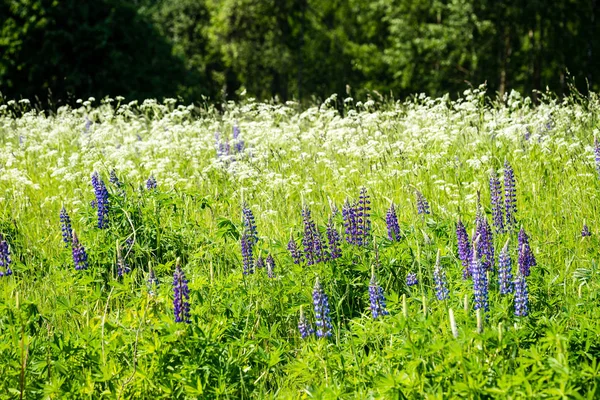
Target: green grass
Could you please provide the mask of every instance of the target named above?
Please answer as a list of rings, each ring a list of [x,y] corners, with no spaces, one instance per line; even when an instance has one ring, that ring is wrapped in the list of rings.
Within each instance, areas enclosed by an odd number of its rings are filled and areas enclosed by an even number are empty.
[[[598,265],[600,183],[592,150],[600,113],[599,98],[555,100],[547,96],[537,107],[513,92],[504,104],[488,100],[479,88],[459,100],[419,98],[401,104],[348,103],[343,116],[325,104],[299,112],[294,105],[250,103],[224,105],[223,110],[179,106],[173,102],[133,104],[83,102],[79,108],[64,108],[50,116],[30,110],[24,102],[0,106],[0,232],[11,246],[13,276],[0,277],[0,398],[591,398],[600,397],[600,275]],[[478,190],[487,216],[491,221],[488,176],[492,168],[501,175],[505,159],[515,168],[519,227],[525,228],[538,263],[528,278],[530,316],[514,317],[513,295],[499,295],[496,273],[490,276],[490,309],[478,334],[471,281],[463,281],[454,230],[459,217],[472,233]],[[360,248],[342,243],[343,258],[310,266],[294,264],[286,248],[290,236],[302,244],[302,205],[309,207],[322,234],[334,206],[340,209],[347,198],[356,199],[364,185],[372,198],[373,244]],[[275,258],[275,279],[269,279],[264,270],[243,276],[239,239],[243,229],[241,211],[244,201],[256,216],[259,240],[254,253]],[[297,326],[301,307],[312,320],[312,289],[317,276],[329,297],[333,329],[330,339],[301,338]],[[191,324],[174,323],[172,275],[179,258],[190,286]],[[76,272],[70,249],[62,243],[59,213],[63,204],[88,255],[90,268]],[[108,229],[98,229],[90,176],[97,170],[110,189]],[[368,289],[372,265],[385,292],[390,316],[371,319]],[[214,132],[233,146],[232,128],[239,125],[245,145],[243,153],[218,159]],[[438,250],[448,277],[450,299],[437,301],[432,273]],[[396,204],[403,238],[397,243],[388,241],[384,215],[392,201]],[[117,249],[129,238],[135,243],[124,259],[133,270],[121,278],[116,275]],[[516,232],[495,235],[496,256],[508,238],[514,271],[518,257]],[[421,191],[432,207],[432,215],[417,215],[415,190]],[[124,185],[124,194],[107,181],[113,168]],[[409,271],[418,273],[419,285],[407,288],[404,279]],[[159,183],[156,191],[145,190],[145,181],[152,173]],[[448,309],[457,317],[458,337],[452,335]],[[158,286],[147,285],[150,268],[157,274]],[[343,217],[338,213],[332,221],[343,234]],[[584,220],[593,236],[581,238]]]

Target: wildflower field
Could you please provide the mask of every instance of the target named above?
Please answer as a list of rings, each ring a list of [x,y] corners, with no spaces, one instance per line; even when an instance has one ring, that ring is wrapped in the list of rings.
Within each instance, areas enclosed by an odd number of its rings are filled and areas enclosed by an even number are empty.
[[[600,397],[600,287],[599,254],[600,146],[594,137],[599,134],[600,100],[596,96],[559,99],[546,95],[538,105],[513,92],[501,101],[490,99],[482,88],[465,92],[461,99],[416,97],[404,102],[359,102],[345,98],[343,113],[334,107],[334,98],[300,112],[297,104],[229,103],[220,108],[184,106],[170,100],[124,103],[122,99],[88,100],[50,115],[33,110],[26,101],[5,103],[0,113],[0,398],[231,398],[381,398],[557,398],[592,399]]]

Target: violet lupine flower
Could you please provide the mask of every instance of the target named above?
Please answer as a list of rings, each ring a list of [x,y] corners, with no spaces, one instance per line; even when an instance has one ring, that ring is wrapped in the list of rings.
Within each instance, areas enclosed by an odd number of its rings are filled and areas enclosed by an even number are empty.
[[[117,273],[119,277],[121,277],[125,274],[129,273],[131,270],[129,266],[124,260],[120,253],[119,254],[117,258]]]
[[[390,315],[386,308],[386,304],[385,299],[383,288],[379,285],[376,279],[375,273],[373,267],[369,288],[370,309],[371,309],[373,320],[381,316]]]
[[[253,246],[253,243],[251,238],[245,229],[240,240],[241,247],[241,251],[243,263],[243,275],[253,274],[254,272]]]
[[[255,265],[256,269],[260,269],[265,267],[265,260],[262,256],[258,256],[256,259]]]
[[[73,236],[72,229],[71,221],[69,216],[66,210],[63,205],[60,212],[60,216],[61,228],[63,240],[65,244],[65,247],[69,247],[71,245]]]
[[[248,235],[253,245],[255,245],[258,241],[257,228],[254,215],[251,209],[244,203],[242,207],[242,217],[244,228]]]
[[[341,251],[340,246],[341,238],[339,233],[335,227],[333,221],[332,217],[330,217],[327,226],[327,235],[329,247],[330,255],[330,259],[336,259],[341,257]]]
[[[430,208],[429,204],[423,195],[420,191],[416,190],[417,204],[417,208],[418,214],[430,214]]]
[[[297,265],[301,264],[303,260],[303,256],[299,249],[297,244],[293,237],[290,237],[290,239],[287,246],[287,250],[289,251],[292,258],[293,262]]]
[[[474,244],[474,248],[472,252],[472,256],[470,268],[472,275],[474,292],[475,304],[474,306],[475,310],[480,309],[487,311],[489,310],[488,295],[488,282],[486,272],[476,248],[477,240]]]
[[[514,172],[508,161],[504,161],[504,179],[505,211],[506,215],[505,220],[508,228],[514,227],[516,223],[516,219],[515,215],[517,211],[516,198],[516,190]]]
[[[274,273],[275,263],[274,258],[269,254],[266,259],[265,264],[266,262],[266,268],[268,277],[272,279],[273,278],[275,277]]]
[[[241,153],[244,149],[245,145],[244,141],[240,138],[240,129],[237,125],[233,127],[233,133],[234,149],[236,153]]]
[[[7,276],[12,275],[12,271],[10,265],[12,261],[10,255],[10,247],[4,238],[0,233],[0,267],[5,269],[4,271],[0,271],[0,276]]]
[[[407,286],[414,286],[418,284],[418,281],[417,274],[413,272],[412,273],[408,273],[406,276],[406,282]]]
[[[472,276],[469,268],[471,260],[471,247],[468,234],[464,225],[460,219],[459,219],[457,223],[456,232],[457,238],[458,256],[461,261],[463,268],[463,279],[467,279]]]
[[[113,168],[110,172],[109,178],[109,182],[119,188],[123,187],[123,183],[119,180],[115,170]]]
[[[349,244],[356,245],[358,244],[358,226],[356,209],[355,205],[350,203],[347,198],[342,208],[342,215],[344,222],[346,240]]]
[[[512,265],[512,261],[510,257],[508,245],[509,245],[508,239],[506,243],[502,249],[499,256],[499,265],[498,272],[499,288],[500,294],[508,294],[513,292],[513,284]]]
[[[305,315],[303,311],[303,308],[301,306],[300,311],[300,316],[298,324],[298,328],[301,335],[302,339],[305,339],[311,335],[315,333],[311,323],[308,320]]]
[[[537,262],[534,256],[529,244],[529,240],[528,236],[523,228],[521,228],[518,235],[519,253],[519,270],[522,275],[526,277],[530,275],[530,268],[537,265]]]
[[[434,280],[436,291],[436,295],[437,299],[441,301],[445,300],[449,298],[449,290],[447,286],[447,282],[446,273],[441,264],[440,255],[439,249],[438,252],[436,262],[434,269]]]
[[[600,143],[597,137],[595,137],[594,140],[594,152],[596,165],[596,169],[599,176],[600,178]]]
[[[87,254],[84,247],[80,242],[75,232],[73,232],[72,243],[72,253],[74,264],[75,270],[83,270],[88,268]]]
[[[491,171],[489,184],[490,188],[493,224],[497,233],[504,232],[504,220],[503,205],[502,190],[500,181],[495,171]]]
[[[332,328],[328,300],[328,296],[324,292],[317,277],[313,291],[313,304],[315,313],[316,325],[317,329],[316,334],[319,338],[332,336]]]
[[[514,299],[515,305],[515,315],[523,317],[528,315],[528,301],[529,303],[528,294],[527,283],[525,277],[519,271],[514,283],[515,289],[515,295]]]
[[[108,192],[106,187],[103,181],[97,172],[94,172],[91,179],[95,194],[95,205],[97,208],[98,228],[102,229],[107,227],[108,207]]]
[[[323,242],[320,233],[311,217],[310,209],[306,208],[303,208],[302,213],[304,224],[304,235],[303,239],[304,255],[308,265],[312,265],[320,262],[325,261],[325,255]]]
[[[356,211],[357,219],[357,228],[358,232],[357,239],[357,245],[362,246],[366,246],[370,241],[369,239],[371,231],[370,201],[370,197],[367,193],[367,189],[364,187],[360,190],[359,199],[357,203]]]
[[[476,219],[476,235],[479,239],[477,245],[478,256],[481,258],[481,262],[485,271],[491,271],[494,265],[495,251],[493,243],[493,233],[488,221],[481,210],[480,206],[479,204]]]
[[[153,190],[157,189],[157,181],[153,175],[150,175],[150,176],[146,182],[146,186],[147,190]]]
[[[190,323],[190,314],[189,293],[188,282],[180,265],[179,266],[178,262],[173,276],[173,283],[174,301],[173,299],[175,322],[181,322]]]
[[[586,223],[584,223],[583,226],[581,233],[581,236],[584,237],[590,237],[592,235]]]
[[[389,208],[386,214],[386,222],[388,233],[388,239],[391,241],[400,241],[401,237],[400,234],[400,230],[397,216],[395,208],[393,202]]]

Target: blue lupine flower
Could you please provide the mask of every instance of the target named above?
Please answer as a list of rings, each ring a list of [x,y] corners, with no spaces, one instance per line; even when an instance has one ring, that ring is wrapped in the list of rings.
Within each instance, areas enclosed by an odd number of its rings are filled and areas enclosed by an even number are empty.
[[[146,186],[147,190],[153,190],[157,189],[157,182],[156,178],[152,175],[150,175],[150,176],[146,182]]]
[[[175,322],[183,322],[190,323],[190,314],[189,293],[188,282],[178,262],[173,277],[173,284],[174,298],[173,302],[174,308]]]
[[[491,171],[489,184],[490,188],[492,213],[493,222],[496,232],[504,232],[504,220],[503,205],[502,190],[500,181],[495,171]]]
[[[103,181],[100,177],[96,171],[92,175],[92,185],[94,189],[95,195],[95,205],[97,208],[98,228],[102,229],[107,227],[107,219],[109,210],[108,207],[108,192],[106,187]]]
[[[505,218],[506,224],[509,228],[515,226],[516,222],[516,218],[515,215],[517,211],[516,198],[516,190],[514,172],[508,161],[504,161],[504,174],[505,214],[506,212]]]
[[[353,203],[352,205],[347,198],[342,208],[342,215],[344,222],[346,241],[350,244],[354,245],[358,245],[359,239],[359,235],[356,206]]]
[[[256,257],[255,265],[256,269],[261,269],[265,267],[265,259],[261,256],[257,256],[259,257]]]
[[[316,327],[317,327],[316,334],[319,338],[332,336],[332,328],[328,300],[328,296],[324,292],[321,286],[318,278],[317,277],[313,291],[313,304],[315,313]]]
[[[113,168],[110,172],[109,178],[109,182],[119,188],[121,188],[123,185],[122,181],[121,183],[114,169]]]
[[[457,238],[458,256],[461,261],[463,268],[463,280],[471,277],[470,269],[471,255],[471,247],[468,234],[464,225],[460,219],[459,219],[457,223],[456,232]]]
[[[321,235],[311,217],[311,213],[309,209],[305,207],[302,211],[304,226],[304,235],[303,239],[304,255],[308,265],[312,265],[326,260],[323,241],[322,240]]]
[[[341,251],[340,246],[341,238],[339,233],[335,227],[333,221],[332,217],[330,217],[328,222],[327,229],[327,235],[329,247],[330,255],[330,259],[336,259],[341,257]]]
[[[476,309],[482,309],[485,311],[489,311],[488,295],[489,297],[488,288],[488,282],[486,272],[476,248],[477,244],[475,240],[470,267],[473,281],[475,303],[474,308]]]
[[[373,320],[381,316],[390,315],[386,308],[386,304],[385,299],[383,288],[379,285],[376,279],[375,273],[373,268],[370,282],[369,287],[369,293],[370,307],[372,314]]]
[[[508,239],[506,243],[501,251],[499,257],[499,267],[498,272],[499,286],[499,290],[501,294],[508,294],[513,292],[512,261],[510,257],[508,245],[509,245]]]
[[[83,270],[88,268],[87,254],[84,247],[81,244],[75,232],[73,232],[72,243],[72,253],[74,264],[75,270]]]
[[[406,276],[406,282],[407,286],[414,286],[418,284],[418,281],[417,274],[413,272],[412,273],[408,273]]]
[[[438,249],[438,252],[434,269],[434,280],[436,291],[436,295],[437,299],[441,301],[445,300],[449,298],[449,290],[447,286],[447,280],[445,271],[442,266],[440,256],[440,252]]]
[[[581,236],[584,237],[590,237],[592,235],[586,223],[584,223],[583,226],[581,233]]]
[[[357,245],[362,246],[366,246],[370,242],[369,238],[371,232],[370,197],[367,193],[367,189],[364,187],[360,190],[359,198],[356,209],[357,223],[357,228],[358,232],[357,237],[358,238]]]
[[[525,278],[519,271],[514,283],[515,289],[515,295],[514,299],[515,303],[515,315],[523,317],[528,315],[528,301],[529,303],[528,294],[527,283]]]
[[[416,193],[417,201],[417,208],[418,214],[430,214],[430,208],[429,204],[423,195],[418,189],[414,192]]]
[[[253,244],[252,240],[247,231],[245,230],[242,235],[240,241],[241,247],[241,251],[243,262],[243,275],[253,274],[254,272]]]
[[[119,277],[121,277],[125,274],[129,273],[131,270],[129,266],[125,261],[122,255],[123,249],[119,247],[117,254],[117,273]]]
[[[0,271],[0,276],[7,276],[12,275],[12,271],[10,267],[12,261],[10,255],[10,247],[8,243],[0,233],[0,268],[4,268],[4,271]]]
[[[294,263],[298,265],[302,263],[303,259],[302,253],[300,251],[296,242],[293,237],[290,237],[290,239],[288,243],[287,248],[290,253],[291,256]]]
[[[248,235],[249,239],[254,246],[258,241],[257,227],[256,225],[255,218],[252,211],[245,202],[242,207],[242,217],[244,228]]]
[[[388,234],[388,239],[391,241],[400,241],[401,238],[399,225],[397,216],[395,208],[393,202],[389,208],[386,214],[386,222]]]
[[[65,244],[65,247],[69,247],[71,245],[73,233],[72,232],[71,220],[66,210],[63,205],[60,212],[60,216],[61,228],[63,240]]]
[[[275,262],[273,257],[269,254],[266,259],[265,264],[266,262],[266,268],[268,277],[272,279],[273,278],[275,277],[274,272],[275,266]]]
[[[303,308],[301,306],[300,311],[300,316],[298,324],[298,328],[301,335],[302,339],[306,339],[306,338],[315,333],[311,323],[308,320],[305,315],[303,311]]]
[[[519,269],[520,273],[526,277],[530,275],[530,268],[537,265],[537,262],[530,247],[529,240],[528,236],[523,228],[521,228],[518,235],[519,253]]]
[[[495,251],[493,243],[493,235],[491,227],[486,217],[484,215],[480,204],[478,202],[476,220],[476,233],[478,238],[477,247],[478,255],[480,258],[485,271],[490,271],[493,269],[495,257]]]
[[[245,143],[240,137],[240,129],[237,125],[233,127],[233,135],[234,149],[236,153],[240,153],[244,150],[245,144]]]

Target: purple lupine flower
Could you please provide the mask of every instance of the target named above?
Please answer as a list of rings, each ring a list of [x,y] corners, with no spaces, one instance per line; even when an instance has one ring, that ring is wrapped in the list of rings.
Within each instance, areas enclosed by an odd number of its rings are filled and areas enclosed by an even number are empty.
[[[189,293],[188,282],[178,262],[173,277],[173,283],[174,301],[173,299],[175,322],[181,322],[190,323],[190,314]]]
[[[119,277],[121,277],[125,274],[129,273],[131,270],[129,266],[125,261],[121,253],[122,249],[120,249],[117,255],[117,273]]]
[[[418,214],[430,214],[430,208],[429,204],[423,195],[419,190],[416,190],[417,204],[417,208]]]
[[[391,241],[400,241],[401,237],[400,234],[400,230],[397,216],[395,208],[393,202],[389,208],[386,214],[386,222],[388,234],[388,239]]]
[[[514,172],[508,161],[504,161],[504,179],[505,211],[506,215],[505,218],[506,224],[508,228],[514,227],[516,223],[516,219],[515,215],[517,211],[516,198],[516,190]]]
[[[493,243],[493,235],[491,227],[481,208],[480,204],[478,202],[478,207],[476,219],[476,235],[479,239],[477,243],[477,247],[478,255],[480,258],[485,271],[491,271],[494,265],[495,251]]]
[[[294,264],[298,265],[302,263],[303,259],[302,253],[300,251],[296,242],[293,237],[290,237],[290,239],[287,246],[287,250],[289,251],[291,256],[294,263]]]
[[[303,311],[303,308],[301,306],[300,311],[300,316],[298,324],[298,328],[301,335],[302,339],[306,339],[306,338],[315,333],[311,323],[308,320],[305,315]]]
[[[110,172],[109,178],[109,182],[119,188],[120,188],[124,185],[123,184],[119,179],[114,169],[113,168]]]
[[[273,257],[269,254],[266,259],[265,264],[266,262],[266,268],[268,277],[272,279],[273,278],[275,277],[274,272],[275,266],[275,262]]]
[[[80,242],[75,232],[73,230],[72,245],[72,253],[74,264],[75,270],[83,270],[88,268],[87,254],[84,247]]]
[[[463,268],[463,279],[468,279],[471,275],[469,266],[471,261],[471,247],[468,234],[464,225],[460,219],[459,219],[457,223],[456,232],[457,238],[458,256],[461,261]]]
[[[12,275],[12,271],[10,265],[12,261],[10,255],[10,247],[8,243],[0,233],[0,267],[5,269],[4,271],[0,271],[0,276],[7,276]]]
[[[529,303],[528,294],[527,283],[525,277],[518,271],[514,284],[515,290],[515,295],[514,299],[515,305],[515,316],[528,316],[528,301]]]
[[[412,273],[408,273],[406,276],[406,282],[407,286],[414,286],[418,284],[418,281],[417,274],[413,272]]]
[[[436,262],[434,269],[434,280],[436,291],[436,295],[437,299],[441,301],[445,300],[449,298],[449,290],[447,286],[447,280],[445,271],[441,264],[440,255],[440,251],[438,251]]]
[[[600,178],[600,142],[596,136],[594,139],[594,151],[596,166],[596,170]]]
[[[65,244],[65,247],[69,247],[71,245],[73,236],[72,229],[71,221],[69,216],[64,206],[60,210],[60,216],[61,228],[63,240]]]
[[[583,226],[581,233],[581,236],[584,237],[590,237],[592,235],[586,223],[584,223]]]
[[[490,175],[489,186],[490,186],[491,202],[493,222],[496,232],[499,233],[504,231],[504,220],[503,205],[502,190],[500,181],[495,171],[492,171]]]
[[[258,241],[257,228],[254,215],[252,211],[245,202],[242,207],[242,217],[244,228],[248,235],[252,245],[255,245]]]
[[[243,263],[243,275],[253,274],[254,272],[253,244],[252,240],[247,231],[245,230],[242,235],[240,241],[241,247],[241,251]]]
[[[369,287],[369,293],[370,307],[372,314],[373,320],[381,316],[390,315],[386,308],[386,304],[385,299],[383,288],[379,285],[376,279],[374,268],[373,268],[370,282]]]
[[[149,190],[153,190],[157,189],[157,181],[153,175],[151,174],[149,178],[147,179],[146,184],[146,189]]]
[[[97,208],[98,228],[103,229],[107,227],[108,207],[108,192],[106,187],[103,181],[97,172],[94,172],[91,179],[95,194],[95,204]]]
[[[472,276],[475,302],[474,309],[484,309],[484,311],[489,311],[488,294],[488,282],[486,272],[476,248],[477,244],[477,241],[475,241],[473,250],[470,268]]]
[[[369,239],[371,231],[370,201],[370,197],[367,193],[367,189],[364,187],[360,190],[359,198],[356,209],[357,221],[358,238],[357,245],[362,246],[366,246],[370,241]]]
[[[353,204],[351,204],[347,198],[342,208],[342,215],[344,222],[346,240],[349,244],[356,245],[358,244],[358,226],[356,210],[356,206]]]
[[[340,246],[341,238],[339,233],[335,227],[332,219],[334,218],[330,217],[327,226],[327,235],[329,247],[330,255],[330,259],[336,259],[341,257],[341,251]]]
[[[245,144],[245,143],[240,137],[240,129],[237,125],[233,127],[233,133],[234,149],[236,153],[240,153],[244,150]]]
[[[332,336],[332,328],[328,301],[328,297],[321,286],[318,278],[317,277],[312,295],[313,297],[313,304],[315,313],[316,327],[317,327],[316,334],[319,338]]]
[[[498,281],[499,279],[499,290],[501,294],[505,295],[513,292],[512,260],[511,260],[509,252],[509,241],[507,240],[506,244],[502,249],[499,256]]]
[[[256,259],[255,265],[256,269],[261,269],[265,267],[265,260],[262,256],[258,256]]]
[[[302,211],[304,226],[304,235],[303,239],[304,255],[308,265],[312,265],[320,262],[325,261],[325,255],[323,242],[320,233],[311,217],[311,213],[309,209],[305,207]]]
[[[529,240],[528,236],[523,228],[521,228],[518,235],[519,253],[519,270],[522,275],[526,277],[530,275],[530,268],[537,265],[537,262],[530,247]]]

